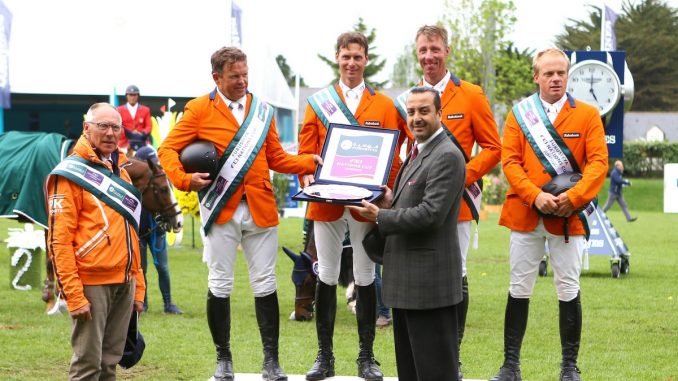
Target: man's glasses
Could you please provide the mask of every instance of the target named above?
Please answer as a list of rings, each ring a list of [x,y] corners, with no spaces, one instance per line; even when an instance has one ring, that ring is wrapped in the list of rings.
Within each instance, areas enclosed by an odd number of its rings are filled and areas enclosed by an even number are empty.
[[[115,133],[120,132],[122,128],[122,126],[113,123],[103,122],[85,122],[92,125],[94,125],[101,131],[106,131],[110,128]]]

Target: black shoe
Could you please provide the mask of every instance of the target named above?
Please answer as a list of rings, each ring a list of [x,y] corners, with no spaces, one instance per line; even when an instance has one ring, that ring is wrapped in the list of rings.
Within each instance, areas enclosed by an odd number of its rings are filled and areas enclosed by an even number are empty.
[[[561,368],[560,377],[560,381],[581,381],[580,373],[581,373],[579,369],[575,366],[573,367],[565,367]]]
[[[521,372],[519,367],[505,366],[501,367],[498,373],[492,378],[488,381],[522,381]]]
[[[632,218],[627,221],[629,222],[633,222],[637,220],[639,218],[637,217],[632,217]]]
[[[320,350],[312,367],[306,374],[306,380],[313,381],[319,380],[323,380],[326,378],[335,376],[334,362],[334,358],[332,353],[326,353]]]
[[[288,379],[287,375],[284,372],[280,366],[277,359],[269,359],[264,360],[262,372],[262,376],[263,380],[270,381],[287,381]]]
[[[234,375],[232,361],[230,358],[218,358],[216,368],[214,374],[214,381],[234,381]]]
[[[383,374],[379,367],[379,362],[370,354],[366,354],[361,356],[357,359],[358,369],[358,377],[365,379],[367,381],[383,381]]]

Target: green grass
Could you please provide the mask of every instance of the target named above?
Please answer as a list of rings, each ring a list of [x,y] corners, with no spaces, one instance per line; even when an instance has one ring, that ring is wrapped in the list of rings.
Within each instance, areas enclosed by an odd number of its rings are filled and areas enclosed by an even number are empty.
[[[676,285],[678,235],[674,234],[678,216],[661,213],[661,180],[635,180],[625,193],[633,214],[639,216],[639,221],[627,224],[617,206],[607,213],[631,251],[631,273],[619,279],[611,279],[609,256],[590,256],[590,269],[581,276],[584,320],[580,364],[584,380],[678,380],[678,289]],[[213,371],[214,351],[205,317],[206,267],[201,261],[201,250],[190,248],[190,236],[187,231],[184,241],[189,247],[170,249],[170,264],[174,300],[186,313],[181,316],[163,315],[155,269],[148,270],[150,311],[142,316],[141,326],[147,345],[143,360],[131,370],[118,372],[120,379],[149,380],[207,380]],[[0,380],[66,380],[71,351],[69,342],[70,324],[68,317],[46,317],[39,290],[15,291],[9,288],[8,254],[1,254],[5,258],[0,273]],[[508,285],[508,230],[497,225],[498,214],[491,214],[480,226],[480,248],[469,253],[469,275],[471,302],[462,356],[466,378],[486,379],[494,375],[502,360],[503,317]],[[530,318],[522,352],[523,377],[528,380],[557,380],[560,355],[558,328],[558,304],[551,276],[538,279],[530,307]],[[281,305],[281,364],[288,374],[304,374],[313,362],[317,348],[314,323],[288,321],[287,317],[293,308],[294,288],[290,280],[291,262],[281,251],[278,263],[279,296]],[[235,372],[256,373],[260,371],[262,357],[251,292],[244,259],[240,256],[237,263],[236,285],[232,301],[233,319],[232,344]],[[335,332],[336,367],[339,375],[356,374],[357,337],[355,318],[344,306],[340,295]],[[396,376],[396,371],[391,327],[377,331],[375,351],[386,376]],[[285,219],[280,226],[280,244],[299,250],[301,245],[301,219]],[[0,220],[0,238],[6,238],[8,227],[20,226],[12,221]],[[601,194],[602,203],[606,197],[605,188]]]

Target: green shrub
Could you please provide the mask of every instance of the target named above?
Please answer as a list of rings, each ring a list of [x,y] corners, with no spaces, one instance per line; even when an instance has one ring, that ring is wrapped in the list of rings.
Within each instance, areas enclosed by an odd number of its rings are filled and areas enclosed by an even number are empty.
[[[663,177],[663,172],[664,164],[669,163],[678,163],[678,143],[672,142],[658,142],[636,141],[634,142],[626,142],[623,146],[623,159],[625,170],[625,174],[635,177]],[[610,169],[616,159],[610,157]]]

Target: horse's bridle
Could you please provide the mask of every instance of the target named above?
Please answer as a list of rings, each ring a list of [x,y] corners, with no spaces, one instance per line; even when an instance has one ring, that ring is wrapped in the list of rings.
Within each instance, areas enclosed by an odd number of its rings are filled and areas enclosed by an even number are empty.
[[[168,231],[169,223],[169,219],[182,213],[177,209],[178,203],[175,202],[155,213],[155,218],[158,226],[162,226],[165,231]],[[147,185],[139,189],[142,199],[145,193],[150,189],[153,193],[154,201],[160,205],[161,203],[159,199],[160,190],[158,186],[153,183],[153,180],[159,177],[164,177],[167,182],[167,176],[165,172],[161,171],[158,173],[153,173],[153,169],[148,169],[151,173]],[[148,234],[149,234],[157,228],[153,228]]]

